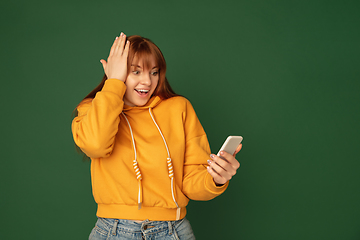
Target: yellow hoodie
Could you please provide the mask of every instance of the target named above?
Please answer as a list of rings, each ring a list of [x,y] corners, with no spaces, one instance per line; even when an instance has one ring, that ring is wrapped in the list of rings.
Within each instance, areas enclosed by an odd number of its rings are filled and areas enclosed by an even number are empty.
[[[207,162],[209,158],[210,150],[207,138],[193,108],[188,100],[182,97],[173,97],[164,101],[157,97],[152,97],[146,105],[141,107],[131,107],[124,105],[123,98],[127,86],[121,81],[114,79],[108,79],[92,101],[82,103],[78,108],[78,116],[72,121],[72,129],[74,141],[91,160],[91,170],[92,186],[94,198],[98,205],[97,216],[104,218],[162,221],[169,221],[183,218],[186,214],[186,209],[189,199],[198,200],[209,200],[224,192],[228,184],[217,187],[206,170]]]

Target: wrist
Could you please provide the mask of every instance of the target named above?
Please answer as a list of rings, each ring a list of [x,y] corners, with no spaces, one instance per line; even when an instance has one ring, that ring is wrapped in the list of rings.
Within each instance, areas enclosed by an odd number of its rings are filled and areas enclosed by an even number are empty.
[[[103,92],[111,92],[116,94],[117,95],[122,99],[126,91],[126,87],[125,83],[120,80],[112,78],[106,80],[102,89]]]
[[[125,82],[125,78],[123,81],[122,78],[112,77],[108,77],[108,79],[106,80],[112,79],[117,80],[123,82]]]
[[[222,184],[218,183],[213,179],[214,184],[215,182],[216,187],[221,187],[226,183]]]

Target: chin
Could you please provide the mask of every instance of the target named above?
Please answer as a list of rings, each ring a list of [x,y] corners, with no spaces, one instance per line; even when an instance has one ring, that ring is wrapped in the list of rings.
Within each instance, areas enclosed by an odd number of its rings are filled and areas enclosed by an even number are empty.
[[[149,100],[148,98],[146,101],[139,101],[134,104],[134,105],[138,107],[142,107],[142,106],[146,105]]]

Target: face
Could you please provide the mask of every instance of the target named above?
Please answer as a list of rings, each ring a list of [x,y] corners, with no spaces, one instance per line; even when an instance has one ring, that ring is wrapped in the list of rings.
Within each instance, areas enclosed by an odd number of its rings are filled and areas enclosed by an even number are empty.
[[[129,106],[144,106],[148,101],[152,95],[158,83],[159,79],[159,70],[154,59],[151,61],[150,68],[146,68],[143,63],[144,62],[139,60],[135,58],[131,66],[130,71],[124,85],[128,86],[127,87],[124,98],[124,103]]]

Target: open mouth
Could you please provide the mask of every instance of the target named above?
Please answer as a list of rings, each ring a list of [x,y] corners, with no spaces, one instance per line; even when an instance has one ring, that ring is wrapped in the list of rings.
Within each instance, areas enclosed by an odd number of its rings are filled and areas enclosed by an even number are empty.
[[[136,92],[141,95],[145,95],[151,90],[141,89],[135,89]]]

